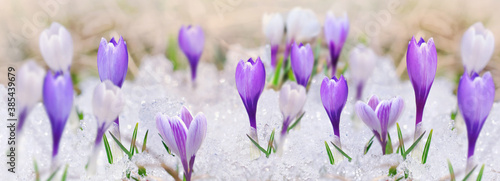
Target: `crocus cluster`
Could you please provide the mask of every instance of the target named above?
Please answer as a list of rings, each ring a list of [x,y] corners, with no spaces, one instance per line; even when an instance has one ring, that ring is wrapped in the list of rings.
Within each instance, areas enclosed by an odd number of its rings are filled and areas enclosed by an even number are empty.
[[[307,87],[313,68],[314,64],[314,56],[311,48],[309,44],[306,44],[305,47],[302,43],[299,45],[293,43],[291,51],[291,66],[294,74],[298,84],[303,85],[301,86]]]
[[[414,137],[417,138],[422,132],[422,125],[421,125],[425,104],[433,82],[436,74],[437,66],[437,55],[436,50],[433,39],[431,37],[427,42],[422,38],[417,42],[413,36],[409,43],[406,57],[407,67],[408,74],[412,84],[414,90],[416,103],[416,115],[415,132]]]
[[[478,22],[473,25],[467,29],[463,36],[461,44],[461,50],[462,62],[465,68],[465,71],[471,76],[474,72],[479,73],[488,63],[493,53],[495,40],[493,35],[491,31],[485,28],[482,23]]]
[[[279,44],[281,43],[283,35],[284,35],[284,21],[282,16],[278,13],[275,13],[271,14],[264,14],[263,19],[263,31],[265,35],[268,40],[271,47],[271,67],[275,67],[277,63],[277,59],[276,59],[279,48]]]
[[[327,16],[325,21],[324,28],[325,39],[330,51],[330,63],[332,70],[332,76],[334,76],[336,72],[336,68],[338,60],[349,31],[349,21],[346,13],[341,17],[336,17],[332,12],[328,12]]]
[[[45,70],[32,60],[31,60],[23,64],[18,73],[17,82],[16,80],[17,86],[17,94],[20,96],[17,96],[18,107],[20,111],[18,122],[17,132],[20,133],[27,118],[33,107],[37,103],[41,100],[42,96],[42,92],[43,82],[45,74]]]
[[[159,113],[155,117],[157,128],[165,143],[172,151],[176,155],[180,158],[183,165],[185,180],[190,181],[197,152],[206,136],[207,126],[207,122],[203,113],[199,113],[193,118],[187,107],[182,107],[180,115],[172,117]]]
[[[493,104],[495,96],[495,86],[491,75],[488,71],[481,77],[475,72],[471,77],[466,71],[461,78],[458,87],[457,92],[458,106],[466,124],[468,139],[468,157],[467,170],[470,170],[474,165],[473,157],[476,143],[480,132],[488,116]]]
[[[348,85],[342,74],[338,80],[335,76],[330,79],[327,77],[324,78],[321,85],[320,92],[321,100],[330,120],[333,127],[334,135],[334,142],[337,146],[341,147],[340,136],[340,128],[339,130],[340,122],[340,117],[343,109],[347,101],[348,91]]]
[[[179,32],[178,40],[179,46],[184,53],[188,60],[191,68],[191,73],[192,81],[194,82],[196,78],[196,73],[199,60],[203,51],[205,39],[203,31],[200,26],[194,26],[190,25],[188,26],[182,26]]]
[[[289,125],[292,121],[297,118],[297,116],[301,113],[307,97],[305,87],[302,86],[294,82],[289,82],[282,86],[279,96],[279,106],[284,119],[281,132],[281,141],[280,145],[282,148]]]
[[[373,95],[369,100],[367,104],[360,101],[357,102],[355,109],[357,114],[363,121],[373,132],[375,136],[381,145],[382,153],[385,155],[386,151],[388,128],[395,124],[397,120],[402,112],[404,105],[402,98],[398,97],[388,100],[384,100],[380,101],[377,96]]]
[[[312,40],[318,36],[320,32],[321,26],[315,14],[312,10],[308,9],[304,9],[299,7],[295,7],[288,14],[286,21],[287,38],[286,45],[283,62],[287,62],[289,56],[291,47],[294,42],[307,42]]]
[[[356,89],[356,100],[361,100],[363,91],[364,85],[369,78],[371,76],[376,65],[376,61],[377,57],[373,50],[361,44],[359,44],[351,51],[349,59],[349,66],[351,79]]]

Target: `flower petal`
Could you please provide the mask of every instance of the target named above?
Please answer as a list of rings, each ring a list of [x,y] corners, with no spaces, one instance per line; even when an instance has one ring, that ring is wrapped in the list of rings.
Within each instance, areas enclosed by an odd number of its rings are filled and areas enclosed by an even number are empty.
[[[197,114],[189,128],[187,138],[186,153],[189,163],[189,159],[196,154],[206,136],[207,126],[207,122],[205,117],[204,114],[200,113],[198,114]]]

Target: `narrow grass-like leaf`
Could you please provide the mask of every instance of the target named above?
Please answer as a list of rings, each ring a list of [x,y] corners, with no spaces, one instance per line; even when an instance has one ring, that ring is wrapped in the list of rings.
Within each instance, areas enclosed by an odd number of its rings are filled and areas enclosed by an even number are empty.
[[[431,130],[428,136],[424,149],[422,156],[422,164],[425,164],[428,156],[430,146],[432,137],[433,130],[431,128]]]
[[[481,181],[482,179],[482,177],[485,165],[483,164],[477,177],[476,181]]]
[[[389,172],[388,176],[392,177],[396,175],[397,173],[397,166],[391,166],[389,170]]]
[[[122,150],[124,153],[128,155],[129,159],[131,159],[132,155],[133,154],[129,152],[117,138],[110,132],[109,133],[117,144]]]
[[[164,147],[168,153],[169,154],[173,156],[174,156],[171,152],[171,151],[168,147],[163,140],[164,140],[162,136],[160,136],[162,135],[158,133],[158,134],[162,140],[162,143]]]
[[[254,140],[247,134],[247,136],[256,147],[261,151],[267,155],[267,151],[263,148]]]
[[[139,150],[135,144],[134,147],[135,154],[138,154],[139,153],[138,149]]]
[[[146,149],[146,147],[148,135],[149,130],[148,129],[144,137],[142,148],[141,152],[144,152]]]
[[[335,164],[334,163],[334,158],[330,148],[327,142],[325,140],[325,145],[326,149],[329,159],[331,165]]]
[[[67,175],[68,165],[66,164],[64,172],[62,176],[61,181],[66,181]]]
[[[394,153],[393,152],[392,141],[389,133],[386,135],[388,136],[388,140],[386,144],[386,149],[385,147],[386,152],[385,153],[386,155]]]
[[[110,146],[108,140],[105,133],[104,135],[103,133],[103,141],[105,148],[108,161],[109,164],[113,164],[113,158]]]
[[[138,170],[138,174],[143,177],[147,176],[145,167],[141,166],[139,166]]]
[[[288,127],[287,132],[288,132],[292,129],[297,125],[298,125],[298,124],[301,120],[305,114],[305,113],[304,111],[292,125]]]
[[[405,177],[403,176],[400,177],[394,181],[399,181],[403,179]]]
[[[416,146],[421,140],[424,135],[425,135],[426,131],[424,131],[418,138],[408,149],[404,154],[403,158],[407,158],[406,157]]]
[[[454,170],[452,165],[449,159],[447,159],[448,166],[450,175],[450,179],[451,181],[455,181],[456,180],[455,177]]]
[[[364,151],[364,154],[365,156],[371,147],[373,143],[373,139],[375,138],[375,135],[373,135],[370,140],[366,143]]]
[[[59,166],[49,177],[47,180],[47,181],[51,181],[54,177],[58,171],[59,170]]]
[[[398,134],[399,144],[401,150],[401,154],[404,154],[405,150],[404,141],[400,127],[398,123],[396,123],[397,125],[397,130]]]
[[[134,153],[136,139],[137,137],[138,123],[136,123],[136,125],[134,129],[133,135],[131,140],[130,149],[129,149],[131,154],[133,155]]]
[[[474,168],[469,172],[468,173],[463,179],[462,181],[467,181],[469,177],[470,177],[477,167],[477,166],[478,165],[474,166]]]
[[[283,61],[283,58],[280,58],[278,61],[277,65],[276,66],[274,75],[272,83],[274,86],[278,86],[281,74],[282,65]]]
[[[139,179],[132,176],[131,178],[136,181],[141,181]]]
[[[349,162],[353,159],[345,153],[345,152],[332,142],[331,142],[336,149],[343,155],[347,158]]]
[[[40,181],[40,175],[37,162],[35,161],[37,160],[32,161],[34,162],[33,165],[34,163],[35,177],[36,175],[35,179],[36,181]]]
[[[274,141],[275,130],[273,128],[273,130],[270,137],[268,144],[267,152],[266,157],[269,157],[270,153],[271,154]]]

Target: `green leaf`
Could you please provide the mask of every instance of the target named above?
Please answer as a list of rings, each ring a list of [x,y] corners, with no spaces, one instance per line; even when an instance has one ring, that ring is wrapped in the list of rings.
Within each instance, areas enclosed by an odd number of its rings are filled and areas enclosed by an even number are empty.
[[[108,163],[113,164],[113,158],[110,146],[105,133],[104,135],[103,133],[103,141],[105,148],[107,156],[108,162]]]
[[[304,111],[292,125],[288,127],[287,132],[287,133],[297,125],[298,125],[298,124],[301,120],[305,114],[305,113]]]
[[[407,158],[406,157],[416,146],[420,141],[425,134],[426,132],[425,130],[418,138],[408,149],[404,154],[403,158]]]
[[[84,114],[83,116],[83,112],[82,112],[78,109],[76,109],[76,110],[79,120],[83,120]]]
[[[58,171],[59,170],[59,166],[49,177],[47,180],[47,181],[51,181],[54,177]]]
[[[275,86],[278,86],[280,78],[281,68],[282,68],[283,58],[280,58],[278,61],[277,65],[276,66],[273,80],[272,84]]]
[[[130,177],[131,171],[127,169],[126,172],[126,177],[130,179]]]
[[[399,181],[403,179],[405,177],[403,176],[402,176],[398,178],[394,181]]]
[[[474,168],[469,172],[468,173],[464,178],[462,181],[467,181],[467,180],[472,174],[477,167],[477,166],[478,165],[474,166]]]
[[[131,178],[136,181],[141,181],[139,179],[132,176]]]
[[[267,157],[267,151],[263,148],[254,140],[247,134],[247,136],[256,147],[257,145],[257,148],[261,151],[266,154]]]
[[[145,167],[141,166],[139,166],[138,170],[138,174],[143,177],[147,176]]]
[[[68,165],[66,164],[64,172],[62,176],[61,181],[66,181],[67,175]]]
[[[481,181],[482,179],[482,177],[485,165],[483,164],[477,177],[476,181]]]
[[[425,164],[426,162],[426,160],[428,156],[430,146],[432,137],[433,130],[431,128],[431,130],[428,136],[424,149],[422,156],[422,164]]]
[[[389,172],[388,176],[392,177],[396,175],[397,173],[397,166],[391,166],[389,170]]]
[[[158,133],[158,134],[162,140],[162,143],[164,147],[168,153],[169,154],[173,156],[174,156],[171,152],[171,151],[168,147],[163,140],[164,140],[161,135],[161,134]]]
[[[453,110],[455,111],[451,112],[450,118],[452,119],[450,120],[455,120],[458,112],[458,110]]]
[[[451,163],[449,159],[447,159],[447,161],[449,169],[450,175],[450,179],[451,181],[455,181],[456,180],[455,177],[454,171]]]
[[[167,51],[166,52],[166,57],[172,62],[174,71],[179,69],[180,67],[180,66],[177,54],[177,42],[175,38],[171,37],[170,37],[168,41]]]
[[[325,145],[326,149],[329,159],[331,165],[335,164],[334,163],[334,158],[330,148],[326,141],[325,140]]]
[[[38,167],[36,160],[32,161],[35,163],[33,163],[34,165],[35,175],[36,175],[35,179],[36,181],[40,181],[40,175]]]
[[[137,122],[136,125],[134,129],[133,135],[131,140],[130,149],[129,149],[131,154],[133,155],[134,153],[135,144],[137,136],[138,124]]]
[[[371,147],[373,143],[373,139],[375,138],[375,135],[373,135],[370,140],[366,143],[364,151],[364,154],[365,156]]]
[[[132,157],[132,153],[129,152],[117,138],[110,132],[109,133],[112,137],[113,139],[122,150],[127,156],[128,154],[129,159],[133,158]]]
[[[392,141],[389,133],[386,135],[388,136],[388,140],[386,144],[386,149],[385,147],[386,152],[385,153],[386,155],[394,153],[393,152]]]
[[[141,153],[142,151],[143,153],[146,149],[146,147],[148,135],[149,130],[147,130],[146,135],[145,133],[143,144]]]
[[[332,142],[331,142],[336,149],[343,155],[347,158],[349,162],[353,159],[352,158],[348,156],[345,152]]]
[[[273,130],[270,137],[268,144],[267,152],[266,157],[269,157],[270,153],[271,154],[274,141],[275,130],[273,128]]]
[[[397,129],[399,142],[399,146],[401,150],[400,152],[402,156],[403,155],[405,151],[404,141],[400,127],[398,123],[396,123],[397,125]]]

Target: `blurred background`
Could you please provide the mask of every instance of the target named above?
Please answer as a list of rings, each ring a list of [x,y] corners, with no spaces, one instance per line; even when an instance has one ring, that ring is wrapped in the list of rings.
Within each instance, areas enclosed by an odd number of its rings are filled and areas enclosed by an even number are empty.
[[[500,97],[500,52],[497,47],[500,47],[500,1],[496,0],[378,0],[303,0],[297,1],[275,0],[152,0],[148,1],[130,0],[89,0],[81,1],[59,0],[0,0],[0,75],[0,83],[6,84],[7,66],[19,67],[26,59],[33,59],[41,65],[46,66],[40,53],[38,41],[40,33],[54,21],[59,22],[69,30],[72,36],[74,45],[74,57],[71,71],[75,80],[97,75],[97,51],[101,37],[108,39],[122,35],[127,43],[130,56],[128,79],[133,81],[143,56],[148,55],[164,54],[170,59],[177,59],[177,69],[186,69],[187,62],[184,56],[177,48],[177,34],[181,25],[198,24],[204,29],[206,38],[205,49],[201,60],[215,63],[221,71],[224,67],[225,53],[230,45],[237,44],[247,48],[263,46],[266,42],[262,29],[262,13],[280,12],[285,19],[288,11],[297,6],[312,9],[316,14],[320,22],[324,21],[327,12],[331,10],[337,15],[347,12],[351,24],[348,39],[342,53],[341,62],[345,62],[351,49],[358,43],[364,43],[376,51],[378,55],[387,55],[393,58],[398,75],[403,79],[407,79],[405,56],[408,42],[413,35],[427,39],[434,38],[438,54],[438,76],[444,76],[456,82],[463,71],[460,54],[460,43],[464,32],[471,25],[479,21],[494,33],[496,49],[485,71],[492,71],[497,88],[497,101]],[[321,52],[322,59],[326,59],[328,51],[325,43]],[[321,31],[319,39],[324,38]]]

